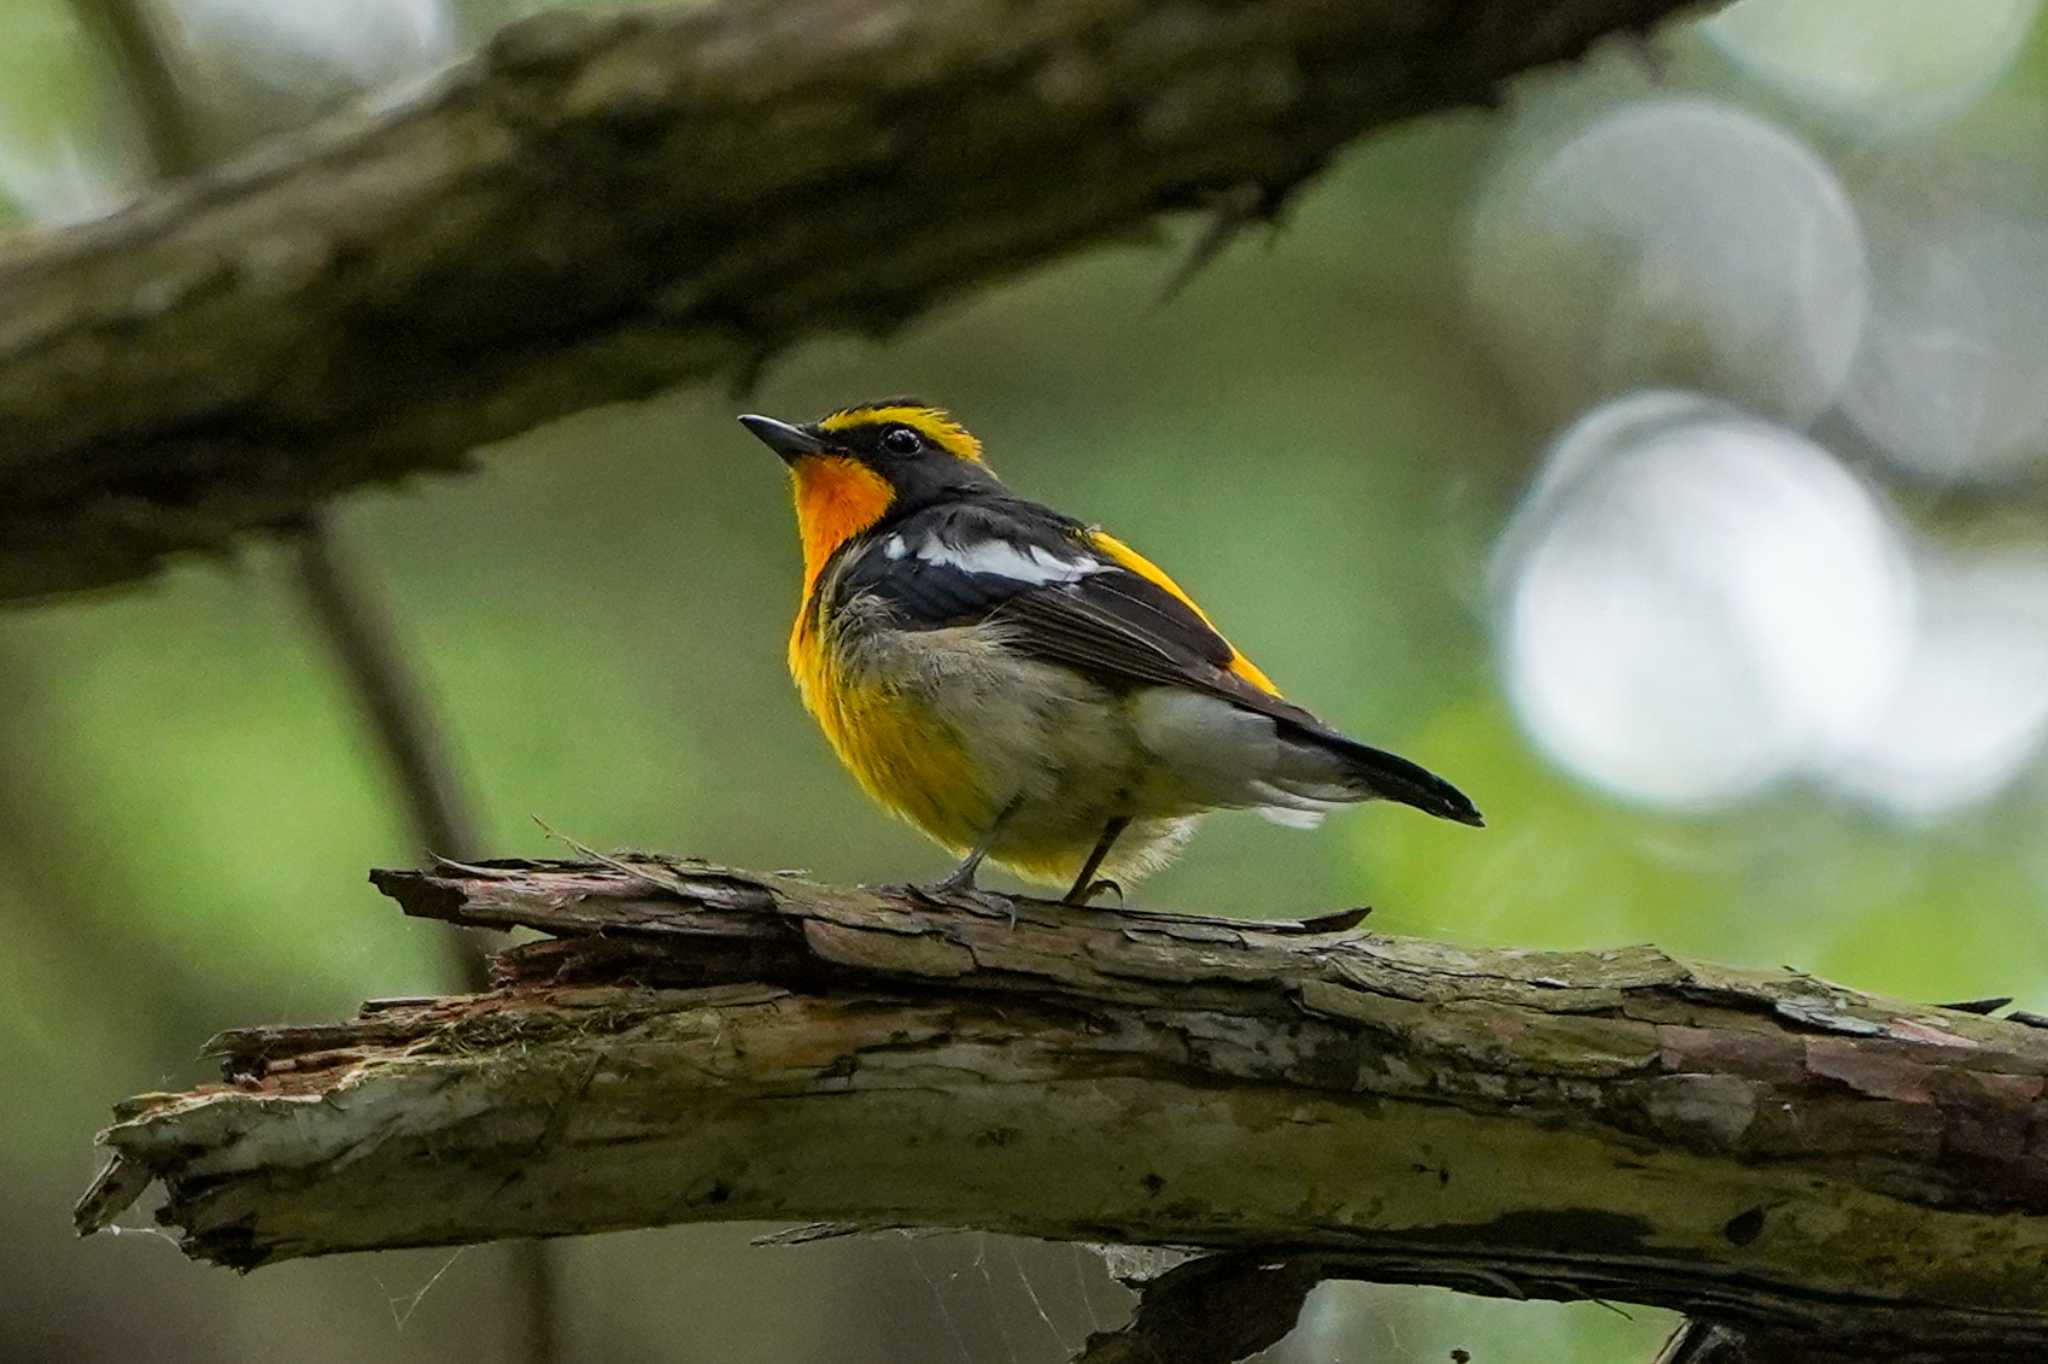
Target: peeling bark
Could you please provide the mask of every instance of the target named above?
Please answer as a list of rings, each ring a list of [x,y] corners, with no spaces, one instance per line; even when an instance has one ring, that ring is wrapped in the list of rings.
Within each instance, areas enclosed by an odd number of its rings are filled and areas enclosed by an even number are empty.
[[[1304,1260],[1277,1260],[1239,1252],[1204,1256],[1181,1264],[1143,1285],[1134,1319],[1122,1329],[1090,1335],[1074,1364],[1231,1364],[1279,1342],[1294,1328],[1307,1296],[1323,1278],[1317,1265]]]
[[[907,890],[838,888],[678,860],[588,864],[510,862],[373,876],[411,915],[553,935],[500,953],[489,994],[373,1002],[349,1023],[240,1029],[215,1039],[225,1084],[128,1100],[102,1139],[115,1160],[80,1208],[81,1229],[99,1228],[156,1181],[188,1254],[245,1269],[296,1256],[724,1219],[972,1229],[1244,1253],[1243,1265],[1521,1297],[1620,1301],[1674,1308],[1748,1342],[1751,1359],[2032,1360],[2048,1349],[2048,1033],[2009,1021],[1868,997],[1793,971],[1735,971],[1638,948],[1596,953],[1481,951],[1359,932],[1357,913],[1290,925],[1058,908],[998,897],[939,903]]]
[[[1688,0],[1398,0],[1397,4],[1191,0],[730,0],[713,6],[606,17],[548,15],[507,29],[478,57],[408,91],[390,92],[227,166],[161,189],[107,221],[0,241],[0,602],[132,580],[177,551],[230,549],[238,533],[293,522],[345,488],[462,464],[467,451],[585,407],[642,397],[689,380],[743,376],[795,340],[831,332],[884,333],[949,297],[1088,245],[1131,235],[1163,213],[1244,192],[1267,213],[1363,129],[1489,98],[1512,73],[1575,56],[1601,34],[1643,30]]]

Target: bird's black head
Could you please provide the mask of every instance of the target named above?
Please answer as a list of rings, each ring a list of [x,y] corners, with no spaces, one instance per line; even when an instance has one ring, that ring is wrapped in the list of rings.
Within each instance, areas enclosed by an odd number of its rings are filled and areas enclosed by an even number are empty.
[[[848,512],[847,500],[857,501],[878,520],[883,511],[903,511],[944,498],[1001,490],[1001,485],[983,462],[980,442],[944,410],[914,397],[895,397],[839,409],[814,422],[798,425],[758,415],[743,415],[738,420],[787,462],[796,479],[800,515],[810,502],[817,513]],[[884,484],[887,490],[886,502],[876,508]]]

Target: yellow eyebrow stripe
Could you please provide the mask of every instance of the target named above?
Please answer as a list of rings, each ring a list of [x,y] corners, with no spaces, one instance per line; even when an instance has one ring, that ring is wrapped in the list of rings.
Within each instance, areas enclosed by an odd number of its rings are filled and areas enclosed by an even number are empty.
[[[893,406],[853,408],[833,413],[818,424],[821,431],[832,432],[858,426],[900,424],[915,429],[934,445],[959,458],[973,462],[982,462],[982,446],[976,438],[942,409],[914,406]]]
[[[1162,569],[1117,538],[1101,530],[1089,530],[1085,536],[1090,545],[1126,569],[1153,583],[1187,607],[1212,630],[1217,629],[1208,615]],[[1231,657],[1227,670],[1266,694],[1279,698],[1281,693],[1267,675],[1225,639],[1231,650]]]

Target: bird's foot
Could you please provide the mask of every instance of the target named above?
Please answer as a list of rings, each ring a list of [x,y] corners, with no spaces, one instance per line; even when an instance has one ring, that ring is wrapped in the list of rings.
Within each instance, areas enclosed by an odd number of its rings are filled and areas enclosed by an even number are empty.
[[[940,907],[968,904],[985,913],[1006,915],[1013,930],[1017,919],[1017,905],[1014,897],[982,889],[977,886],[972,875],[962,876],[956,872],[936,881],[928,883],[910,883],[904,887],[913,897]]]
[[[943,878],[915,888],[930,896],[941,898],[962,895],[973,895],[979,893],[976,884],[975,868],[957,868]]]
[[[1084,908],[1099,894],[1106,892],[1115,893],[1118,909],[1125,906],[1125,894],[1119,882],[1109,878],[1099,878],[1082,887],[1075,887],[1062,902],[1069,907]]]
[[[979,901],[984,895],[975,882],[982,860],[982,852],[978,849],[939,880],[913,887],[921,894],[934,899],[963,898]]]

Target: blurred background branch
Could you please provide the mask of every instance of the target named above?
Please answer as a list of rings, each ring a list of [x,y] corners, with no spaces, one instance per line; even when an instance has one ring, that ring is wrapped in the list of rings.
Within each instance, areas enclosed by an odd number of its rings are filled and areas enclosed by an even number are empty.
[[[123,90],[127,93],[141,137],[147,146],[153,179],[166,180],[197,174],[207,162],[195,121],[144,0],[71,0],[85,28],[93,34],[115,66]]]
[[[334,665],[355,696],[367,730],[409,812],[414,835],[425,849],[455,856],[468,855],[483,846],[468,813],[439,722],[406,661],[389,618],[339,544],[326,517],[315,511],[291,531],[297,574],[314,628],[327,641]],[[141,0],[74,0],[84,27],[97,35],[129,95],[156,179],[187,179],[203,172],[209,159],[200,129],[150,7]],[[526,1364],[549,1364],[558,1358],[557,1289],[545,1246],[537,1240],[508,1245],[503,1252],[526,1323],[516,1335]],[[451,978],[474,991],[487,983],[482,950],[464,934],[445,941]]]
[[[520,25],[411,94],[364,104],[97,223],[12,243],[0,263],[0,599],[32,598],[139,577],[174,550],[227,548],[237,533],[295,519],[345,487],[459,465],[469,451],[555,417],[697,379],[741,376],[796,340],[836,332],[881,335],[955,294],[1250,184],[1270,210],[1365,128],[1494,97],[1513,73],[1574,56],[1605,33],[1641,31],[1685,0],[1415,0],[1414,9],[1278,0],[1251,8],[1160,5],[1141,0],[864,6],[797,0],[586,18],[562,13]]]
[[[406,662],[390,620],[324,523],[316,522],[294,535],[297,572],[312,621],[332,649],[336,666],[347,677],[391,771],[396,789],[404,800],[423,851],[451,857],[472,856],[482,847],[447,752],[447,741]],[[474,989],[484,984],[481,956],[469,946],[461,945],[462,972]]]
[[[312,620],[359,705],[366,726],[409,813],[413,833],[426,850],[444,856],[468,856],[482,846],[449,757],[445,733],[404,656],[390,620],[337,541],[335,531],[325,517],[318,515],[291,535],[297,577]],[[517,1333],[521,1357],[530,1364],[547,1364],[560,1358],[560,1293],[544,1242],[528,1240],[506,1247],[507,1265],[526,1326]],[[445,945],[451,973],[472,991],[487,984],[483,952],[467,935],[459,935]]]
[[[1357,933],[1358,916],[1252,924],[1158,913],[1076,912],[1035,901],[969,907],[663,859],[599,863],[502,862],[373,876],[409,913],[469,926],[536,928],[559,936],[502,952],[489,994],[371,1004],[354,1023],[233,1030],[210,1043],[230,1084],[129,1100],[104,1139],[116,1159],[79,1208],[81,1230],[100,1228],[155,1180],[187,1254],[245,1269],[303,1256],[699,1221],[829,1222],[835,1230],[933,1226],[1238,1252],[1241,1258],[1163,1276],[1133,1335],[1097,1340],[1091,1359],[1190,1358],[1174,1339],[1232,1339],[1246,1352],[1278,1340],[1315,1281],[1434,1283],[1488,1296],[1645,1303],[1797,1345],[1811,1360],[2014,1361],[2048,1350],[2048,1289],[2036,1272],[2048,1238],[2048,1156],[2027,1141],[2048,1068],[2048,1031],[1970,1013],[1886,1002],[1788,971],[1748,972],[1674,960],[1652,949],[1597,953],[1484,952]],[[1276,1258],[1293,1264],[1264,1315],[1246,1310],[1226,1335],[1188,1307],[1184,1280],[1227,1281]]]

